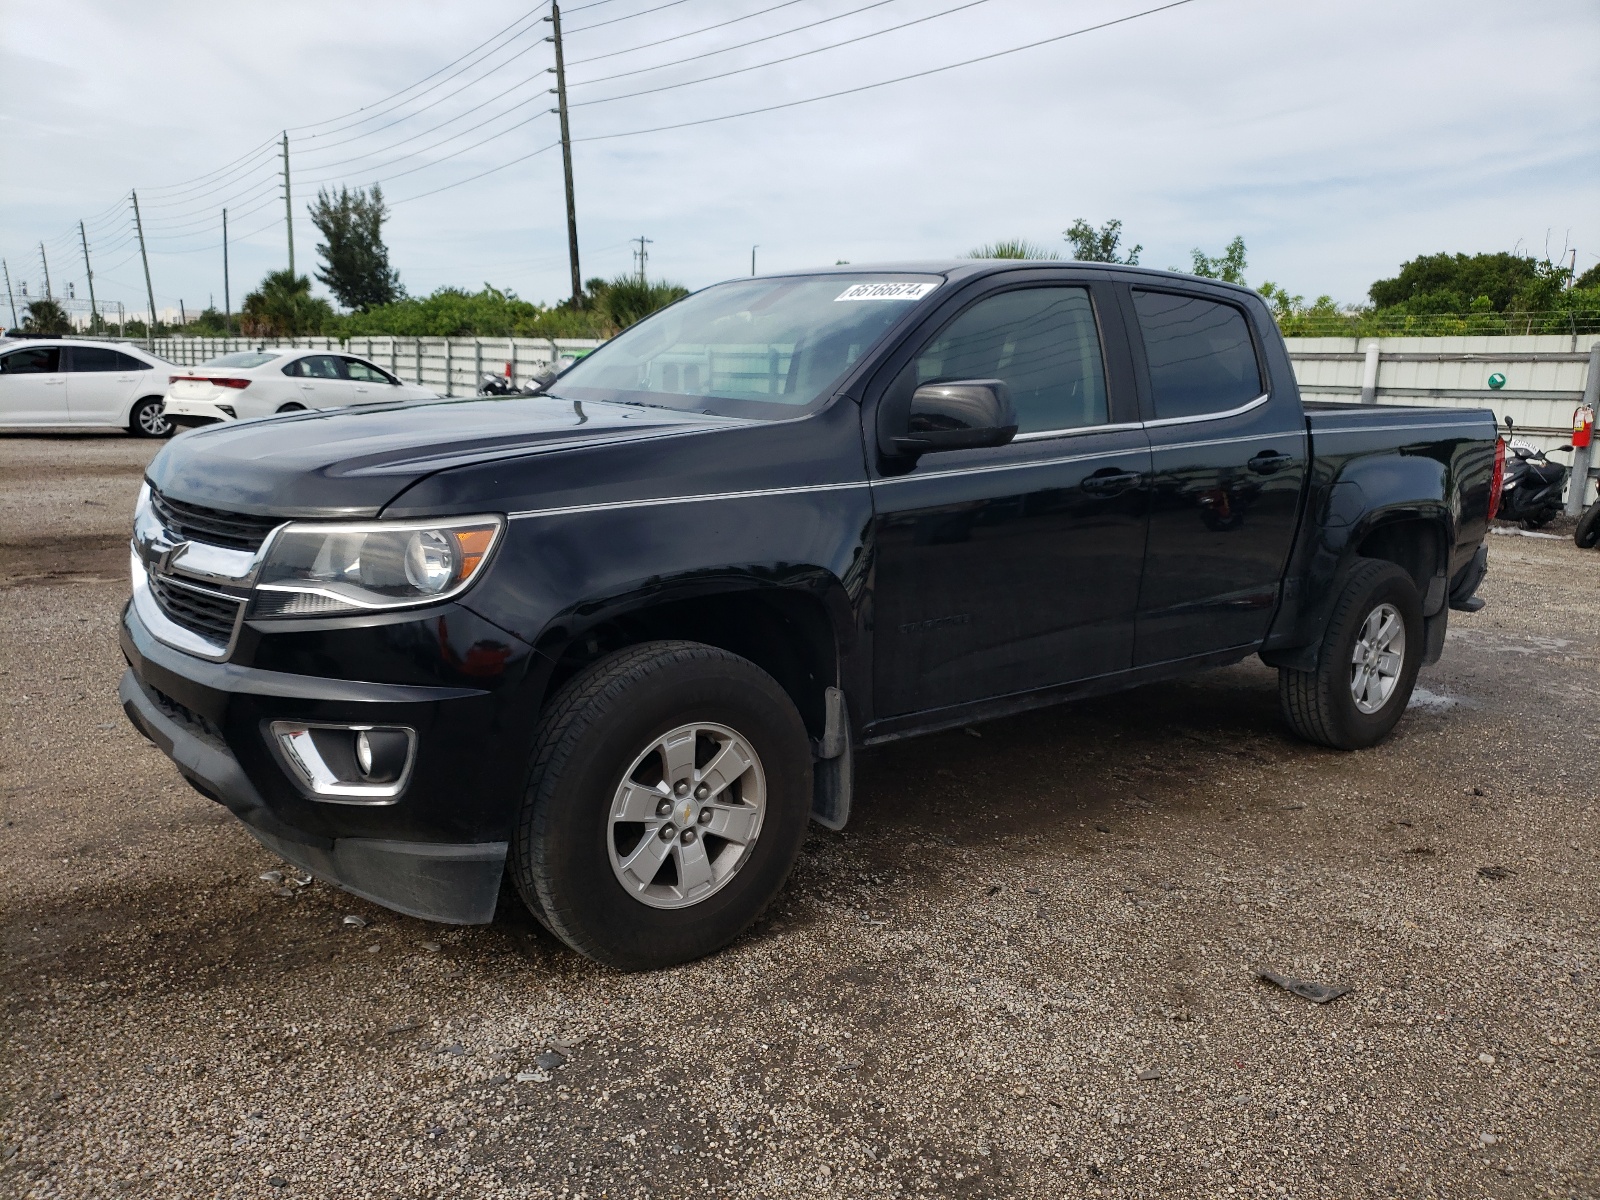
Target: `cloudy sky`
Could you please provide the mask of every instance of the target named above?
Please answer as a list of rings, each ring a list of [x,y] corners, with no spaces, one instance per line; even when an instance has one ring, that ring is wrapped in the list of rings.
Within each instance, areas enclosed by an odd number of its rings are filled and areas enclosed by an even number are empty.
[[[1600,262],[1600,5],[1591,0],[1191,1],[1098,30],[884,87],[850,90],[1040,41],[1152,9],[1163,0],[575,0],[564,12],[583,276],[632,270],[630,237],[650,237],[650,272],[696,287],[748,271],[753,244],[761,270],[956,255],[992,238],[1023,237],[1058,248],[1071,220],[1120,218],[1147,266],[1186,266],[1193,246],[1215,253],[1236,233],[1249,245],[1249,279],[1352,302],[1405,259],[1428,252],[1576,247],[1579,271]],[[128,190],[139,189],[158,306],[222,304],[220,208],[230,209],[233,302],[286,257],[279,136],[289,130],[298,269],[314,267],[316,234],[304,210],[319,185],[382,183],[393,209],[386,240],[409,291],[493,283],[535,300],[559,300],[567,289],[565,221],[543,12],[503,0],[276,0],[271,4],[0,0],[0,247],[15,286],[42,292],[41,240],[56,293],[86,294],[77,221],[85,221],[99,298],[145,307]]]

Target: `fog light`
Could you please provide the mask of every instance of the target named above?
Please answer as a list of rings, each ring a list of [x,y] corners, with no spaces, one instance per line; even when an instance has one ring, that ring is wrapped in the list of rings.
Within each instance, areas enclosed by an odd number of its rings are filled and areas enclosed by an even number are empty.
[[[391,804],[405,788],[415,758],[416,734],[408,727],[314,725],[277,720],[270,725],[268,739],[292,774],[314,798],[332,803]]]
[[[216,407],[230,418],[236,418],[236,413],[233,406],[224,404],[217,404]]]

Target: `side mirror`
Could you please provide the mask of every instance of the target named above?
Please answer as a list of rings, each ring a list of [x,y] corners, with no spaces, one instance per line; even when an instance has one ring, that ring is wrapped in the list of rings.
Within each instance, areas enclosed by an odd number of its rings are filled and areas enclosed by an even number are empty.
[[[903,455],[917,455],[935,451],[1002,446],[1009,443],[1017,432],[1017,418],[1005,382],[996,378],[927,384],[918,387],[912,396],[906,432],[891,439],[893,452]]]
[[[1513,418],[1508,414],[1504,419],[1504,424],[1508,434],[1513,431]]]

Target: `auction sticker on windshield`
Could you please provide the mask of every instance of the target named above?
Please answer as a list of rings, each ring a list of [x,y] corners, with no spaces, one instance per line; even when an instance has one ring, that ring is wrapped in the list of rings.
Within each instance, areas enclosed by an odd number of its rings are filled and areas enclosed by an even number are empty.
[[[934,282],[872,282],[852,285],[835,298],[835,302],[877,300],[918,300],[939,286]]]

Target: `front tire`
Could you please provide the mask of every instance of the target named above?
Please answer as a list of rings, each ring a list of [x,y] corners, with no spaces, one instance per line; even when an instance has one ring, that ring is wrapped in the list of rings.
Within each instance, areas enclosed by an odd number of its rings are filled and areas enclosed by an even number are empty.
[[[806,729],[792,702],[776,681],[749,661],[709,645],[661,640],[636,646],[602,659],[566,684],[551,702],[536,733],[530,779],[515,831],[510,866],[513,883],[540,921],[572,948],[610,967],[630,971],[667,967],[696,959],[727,945],[750,925],[781,889],[807,831],[812,789],[810,747]]]
[[[164,403],[161,398],[147,397],[137,401],[130,413],[128,430],[134,437],[155,438],[162,438],[170,436],[174,430],[172,423],[165,418],[163,411]]]
[[[1589,506],[1580,517],[1574,532],[1574,540],[1579,549],[1590,549],[1600,545],[1600,499]]]
[[[1309,671],[1279,668],[1280,708],[1287,723],[1302,739],[1334,748],[1352,750],[1371,746],[1387,737],[1403,714],[1414,687],[1425,648],[1420,596],[1409,574],[1395,564],[1378,560],[1361,560],[1348,572],[1324,632],[1317,669]]]

